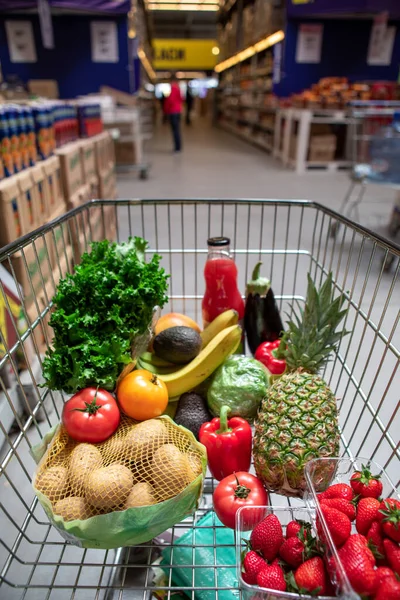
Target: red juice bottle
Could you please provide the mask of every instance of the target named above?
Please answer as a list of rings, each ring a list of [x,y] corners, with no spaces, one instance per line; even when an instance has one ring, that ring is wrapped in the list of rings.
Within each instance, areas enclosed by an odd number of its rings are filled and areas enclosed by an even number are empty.
[[[244,313],[244,302],[237,285],[237,268],[235,263],[230,254],[230,239],[225,237],[216,237],[207,239],[208,247],[208,256],[204,270],[204,274],[206,285],[206,290],[202,302],[202,308],[203,326],[205,327],[220,314],[229,309],[233,309],[237,311],[239,316],[239,322],[243,321]]]

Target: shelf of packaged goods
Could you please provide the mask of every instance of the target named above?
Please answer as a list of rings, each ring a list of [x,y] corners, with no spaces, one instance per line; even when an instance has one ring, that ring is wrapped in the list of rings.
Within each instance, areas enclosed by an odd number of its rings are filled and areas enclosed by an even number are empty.
[[[263,88],[255,87],[250,88],[246,89],[241,89],[231,90],[229,86],[224,86],[222,87],[218,87],[217,90],[219,92],[226,92],[224,91],[228,90],[230,91],[225,95],[240,95],[244,93],[256,93],[265,94],[272,93],[272,88],[268,87]]]
[[[277,109],[272,107],[261,106],[256,104],[235,104],[231,106],[225,105],[225,108],[233,109],[236,110],[241,109],[254,110],[259,112],[274,113],[275,113]],[[221,104],[219,104],[220,107],[224,106]]]
[[[272,152],[273,145],[261,141],[249,136],[244,133],[238,128],[225,122],[220,122],[217,124],[224,130],[237,136],[241,139],[264,150],[268,152]],[[225,119],[230,120],[230,119],[225,117]]]
[[[273,73],[272,68],[267,68],[269,69],[262,69],[254,73],[245,74],[241,75],[240,76],[237,81],[240,81],[251,80],[263,77],[272,77]]]

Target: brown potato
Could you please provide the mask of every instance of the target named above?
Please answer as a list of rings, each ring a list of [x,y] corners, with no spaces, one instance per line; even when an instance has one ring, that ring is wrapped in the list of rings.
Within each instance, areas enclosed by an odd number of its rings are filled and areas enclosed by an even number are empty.
[[[157,502],[154,496],[154,491],[152,487],[149,483],[145,482],[141,482],[134,485],[125,503],[125,509],[134,507],[138,507],[152,505],[157,503]]]
[[[66,467],[60,466],[53,466],[41,472],[37,477],[35,483],[36,489],[42,492],[52,503],[56,502],[64,497],[67,491],[68,485],[68,472]]]
[[[70,521],[78,519],[80,520],[84,520],[92,516],[90,507],[85,499],[85,498],[73,496],[73,497],[64,498],[63,500],[59,500],[56,504],[54,508],[54,514],[61,516],[65,521]]]
[[[125,439],[126,445],[126,456],[133,461],[142,461],[150,460],[156,450],[168,441],[168,431],[160,419],[150,419],[137,424],[132,429],[127,435]]]
[[[99,451],[94,445],[86,443],[81,443],[75,447],[70,456],[68,472],[71,491],[74,496],[82,497],[84,494],[84,485],[90,473],[103,466],[103,460]]]
[[[193,473],[188,461],[187,456],[181,453],[179,449],[172,444],[164,444],[155,452],[151,464],[151,473],[153,484],[157,498],[164,500],[175,496],[185,488],[191,480]]]
[[[133,478],[132,474],[128,468],[124,466],[115,464],[98,469],[89,474],[85,484],[85,492],[86,500],[93,506],[99,509],[105,509],[109,511],[123,509],[124,505],[133,485]]]
[[[191,478],[190,476],[190,481],[192,481],[202,473],[202,464],[200,456],[197,454],[191,453],[186,454],[189,466],[189,467],[192,473]]]

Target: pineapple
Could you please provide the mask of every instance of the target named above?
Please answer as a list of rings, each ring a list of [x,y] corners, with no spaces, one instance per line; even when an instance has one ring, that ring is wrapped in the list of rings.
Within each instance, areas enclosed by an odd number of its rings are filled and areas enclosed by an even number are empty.
[[[278,357],[286,359],[287,371],[271,385],[260,407],[255,423],[255,429],[253,453],[256,473],[268,490],[289,496],[301,496],[306,487],[303,470],[306,463],[313,458],[338,456],[340,439],[336,398],[326,383],[317,373],[329,361],[329,355],[336,347],[344,331],[335,332],[347,311],[341,309],[345,298],[341,296],[334,299],[333,281],[330,273],[321,288],[317,290],[309,274],[305,307],[290,320],[277,352]]]

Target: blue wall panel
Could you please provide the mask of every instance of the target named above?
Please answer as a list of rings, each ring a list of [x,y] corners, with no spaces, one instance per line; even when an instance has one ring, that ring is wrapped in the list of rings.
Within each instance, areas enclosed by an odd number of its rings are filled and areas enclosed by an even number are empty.
[[[11,74],[16,74],[25,82],[30,79],[57,79],[61,98],[73,98],[80,94],[98,92],[101,85],[108,85],[126,92],[130,92],[129,79],[129,68],[127,26],[125,17],[109,17],[104,19],[116,21],[118,33],[119,63],[92,63],[91,55],[90,21],[103,19],[97,16],[58,16],[53,18],[55,49],[51,50],[44,49],[42,43],[38,17],[34,15],[22,17],[11,16],[5,17],[3,14],[0,23],[0,59],[4,77]],[[10,60],[4,23],[6,19],[14,20],[18,18],[32,20],[36,46],[37,58],[37,63],[11,63]]]
[[[282,81],[274,87],[274,91],[280,96],[285,97],[308,88],[322,77],[337,76],[347,76],[351,81],[370,80],[397,80],[400,61],[400,22],[388,22],[397,27],[391,66],[368,66],[367,61],[367,53],[372,24],[372,20],[353,20],[321,19],[310,21],[303,19],[301,21],[291,20],[287,21],[284,55],[282,63]],[[324,24],[321,62],[317,64],[300,64],[295,61],[298,28],[299,23],[316,22]]]

